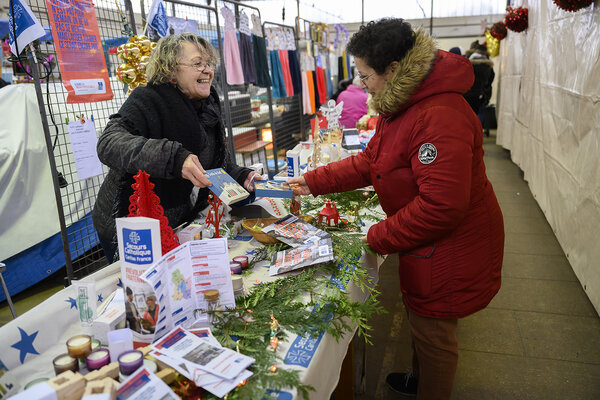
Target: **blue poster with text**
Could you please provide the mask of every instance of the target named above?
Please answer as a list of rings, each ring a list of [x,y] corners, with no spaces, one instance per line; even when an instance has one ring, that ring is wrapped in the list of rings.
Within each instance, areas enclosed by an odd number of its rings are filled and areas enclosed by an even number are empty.
[[[122,241],[124,245],[124,253],[125,261],[135,264],[153,264],[152,243],[151,229],[141,229],[135,230],[124,228],[122,229],[123,235]]]

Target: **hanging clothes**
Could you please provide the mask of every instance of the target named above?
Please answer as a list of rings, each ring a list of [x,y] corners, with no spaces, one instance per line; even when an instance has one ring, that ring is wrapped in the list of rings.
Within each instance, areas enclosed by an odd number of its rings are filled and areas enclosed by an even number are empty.
[[[295,94],[294,91],[290,70],[288,52],[287,50],[278,50],[279,58],[280,60],[282,73],[286,90],[287,96],[292,96]]]
[[[280,61],[279,54],[277,50],[270,50],[271,75],[273,90],[273,98],[284,98],[288,96],[286,90]]]
[[[333,86],[331,73],[331,69],[326,69],[327,73],[326,78],[328,94],[328,98],[332,98],[334,92],[333,91]]]
[[[298,93],[303,92],[302,87],[302,83],[300,69],[300,64],[299,66],[297,51],[295,50],[289,50],[288,52],[290,75],[291,73],[292,82],[294,93]]]
[[[318,111],[322,103],[320,101],[320,97],[318,81],[316,70],[315,71],[311,71],[312,80],[314,88],[314,96],[315,108],[315,112]]]
[[[269,73],[269,69],[268,65],[265,40],[263,36],[261,21],[259,16],[253,14],[251,15],[252,21],[252,41],[254,53],[254,60],[257,86],[265,88],[271,86],[272,82]]]
[[[223,49],[227,82],[229,85],[240,84],[244,84],[244,76],[241,63],[238,41],[237,41],[235,25],[235,17],[232,11],[227,6],[223,6],[220,10],[225,22],[225,33]]]
[[[316,71],[316,78],[317,86],[319,94],[319,100],[320,104],[326,104],[327,102],[327,94],[326,90],[325,77],[323,68],[317,66]]]
[[[316,105],[317,101],[316,102],[317,97],[315,93],[315,88],[313,76],[314,76],[314,71],[306,71],[306,76],[309,93],[309,97],[310,109],[308,114],[313,114],[315,113],[317,109]]]
[[[301,73],[302,96],[303,115],[304,114],[312,114],[311,110],[310,93],[308,83],[308,81],[305,73]]]
[[[344,50],[342,55],[343,73],[344,79],[348,79],[349,78],[348,67],[348,58],[346,54],[346,51]]]
[[[240,23],[239,30],[239,45],[240,57],[243,73],[245,83],[256,83],[257,80],[255,66],[253,50],[250,35],[251,34],[248,16],[242,11],[239,18]]]

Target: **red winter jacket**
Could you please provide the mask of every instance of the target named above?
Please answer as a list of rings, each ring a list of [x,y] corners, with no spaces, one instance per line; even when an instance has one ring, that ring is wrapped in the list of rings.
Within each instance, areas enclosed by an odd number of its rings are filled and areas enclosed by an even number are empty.
[[[414,46],[400,63],[393,78],[373,98],[373,107],[381,113],[376,133],[363,153],[315,170],[304,175],[313,195],[350,190],[372,184],[379,196],[380,203],[388,218],[371,227],[368,233],[369,246],[380,254],[399,253],[399,268],[401,288],[407,306],[420,315],[439,318],[461,318],[484,308],[499,290],[504,241],[504,232],[502,215],[491,184],[486,177],[482,145],[482,128],[478,119],[462,96],[473,84],[473,70],[468,59],[443,51],[436,51],[434,42],[425,33],[419,32]]]

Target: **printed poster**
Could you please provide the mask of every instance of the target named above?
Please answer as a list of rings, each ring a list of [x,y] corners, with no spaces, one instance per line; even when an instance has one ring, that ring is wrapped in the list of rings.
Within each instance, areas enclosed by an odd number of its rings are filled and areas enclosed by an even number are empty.
[[[113,99],[113,93],[110,86],[108,72],[101,43],[99,30],[94,6],[91,0],[46,0],[48,15],[61,72],[62,82],[68,92],[67,104],[103,101]]]

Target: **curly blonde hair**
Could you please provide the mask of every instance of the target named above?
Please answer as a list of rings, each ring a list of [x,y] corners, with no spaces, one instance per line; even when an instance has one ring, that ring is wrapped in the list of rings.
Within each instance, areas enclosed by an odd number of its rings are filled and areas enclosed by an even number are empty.
[[[214,65],[218,64],[219,59],[216,51],[212,46],[209,41],[193,33],[184,33],[176,35],[166,36],[158,41],[156,46],[151,55],[146,68],[147,79],[149,83],[158,84],[170,82],[172,78],[175,74],[184,43],[188,42],[196,44],[200,50],[208,56],[208,61]]]

